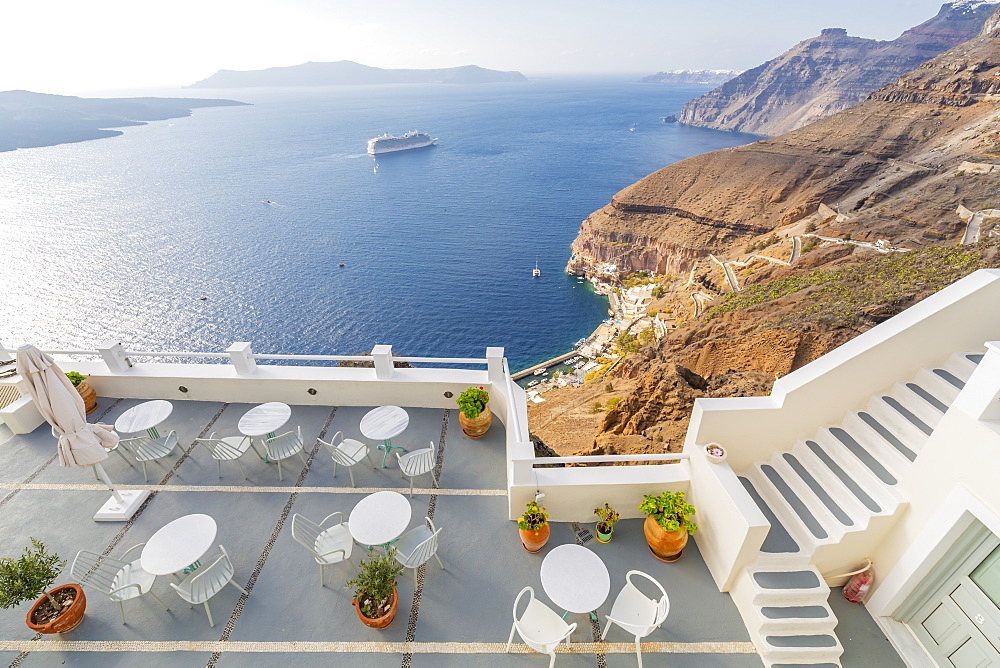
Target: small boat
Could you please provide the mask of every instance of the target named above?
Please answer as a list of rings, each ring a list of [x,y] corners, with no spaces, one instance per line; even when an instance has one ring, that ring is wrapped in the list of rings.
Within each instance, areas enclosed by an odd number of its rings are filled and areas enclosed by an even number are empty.
[[[630,132],[635,132],[637,124],[635,123],[633,123],[633,124],[629,129]]]
[[[269,204],[273,204],[276,203],[268,199],[261,199],[262,203]]]
[[[541,382],[537,379],[534,379],[527,384],[527,387],[532,387],[536,386]]]
[[[344,267],[345,265],[346,264],[342,262],[337,265],[340,267]]]
[[[548,370],[544,367],[542,367],[537,369],[532,373],[535,375],[540,375],[538,376],[545,374]]]
[[[537,255],[536,257],[536,265],[532,272],[532,276],[535,277],[540,277],[541,275],[540,268],[539,270]]]

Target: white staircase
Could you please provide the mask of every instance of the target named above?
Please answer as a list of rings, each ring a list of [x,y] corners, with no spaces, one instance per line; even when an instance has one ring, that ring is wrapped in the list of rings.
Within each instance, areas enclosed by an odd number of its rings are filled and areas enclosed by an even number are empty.
[[[913,379],[896,383],[889,392],[872,396],[864,410],[848,413],[840,425],[821,427],[813,437],[796,442],[789,450],[775,453],[769,460],[755,463],[739,477],[772,525],[757,561],[738,577],[731,592],[765,666],[839,666],[843,648],[834,632],[837,621],[827,602],[830,590],[821,575],[849,572],[862,565],[861,559],[882,540],[907,503],[895,488],[983,356],[979,353],[955,353],[941,366],[922,369]]]

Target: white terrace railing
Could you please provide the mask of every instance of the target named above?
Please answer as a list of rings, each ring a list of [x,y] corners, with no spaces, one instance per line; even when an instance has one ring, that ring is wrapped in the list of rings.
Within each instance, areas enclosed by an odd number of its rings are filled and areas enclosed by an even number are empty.
[[[167,399],[251,403],[278,401],[294,405],[376,406],[383,405],[455,409],[455,397],[470,386],[482,386],[491,393],[491,409],[505,425],[509,518],[519,517],[525,505],[539,490],[548,494],[545,503],[554,521],[593,521],[592,509],[607,502],[617,507],[623,517],[640,517],[637,507],[643,495],[668,489],[688,490],[690,477],[686,454],[636,455],[536,458],[528,429],[526,392],[512,380],[503,348],[489,347],[484,358],[396,357],[389,345],[375,345],[370,356],[271,354],[254,353],[249,342],[234,343],[224,352],[160,351],[126,350],[120,342],[108,342],[91,350],[47,350],[48,354],[77,358],[62,367],[84,373],[100,395],[139,399]],[[0,415],[17,434],[35,429],[42,420],[26,395],[0,411]],[[333,362],[369,362],[371,367],[346,367],[312,364],[258,364],[258,361]],[[394,362],[407,362],[424,365],[416,368],[396,368]],[[479,365],[486,369],[443,368],[443,365]],[[628,462],[636,466],[583,466],[587,464],[610,464]],[[0,356],[12,355],[17,350],[0,346]],[[569,465],[556,468],[543,467],[554,462]],[[81,357],[100,358],[85,362]],[[224,362],[205,364],[205,360]]]

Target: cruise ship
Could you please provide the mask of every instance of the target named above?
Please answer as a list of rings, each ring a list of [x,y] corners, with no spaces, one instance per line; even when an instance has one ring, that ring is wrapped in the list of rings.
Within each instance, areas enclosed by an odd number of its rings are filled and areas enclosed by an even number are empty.
[[[400,136],[396,136],[385,133],[368,141],[368,153],[372,155],[426,147],[434,144],[437,140],[426,133],[415,131],[410,131]]]

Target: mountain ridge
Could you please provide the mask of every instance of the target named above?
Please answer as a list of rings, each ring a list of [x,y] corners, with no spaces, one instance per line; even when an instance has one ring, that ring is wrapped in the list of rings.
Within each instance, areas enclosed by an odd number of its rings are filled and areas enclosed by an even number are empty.
[[[826,28],[818,36],[800,42],[780,56],[749,70],[686,104],[680,115],[680,122],[692,125],[769,136],[780,135],[859,103],[869,94],[943,52],[976,36],[995,9],[997,4],[957,2],[944,4],[934,17],[904,32],[894,40],[882,41],[849,35],[843,28]]]
[[[227,88],[356,85],[414,83],[438,83],[465,84],[515,82],[528,81],[521,72],[491,70],[474,65],[429,69],[387,69],[374,67],[347,60],[331,62],[309,62],[297,65],[244,71],[220,70],[211,76],[189,85],[184,88]]]

